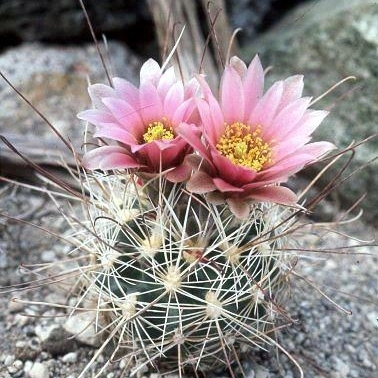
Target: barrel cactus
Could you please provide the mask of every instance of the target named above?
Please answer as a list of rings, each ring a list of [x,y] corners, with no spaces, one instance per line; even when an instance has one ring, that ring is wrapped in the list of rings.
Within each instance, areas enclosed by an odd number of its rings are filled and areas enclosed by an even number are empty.
[[[88,252],[88,259],[81,269],[82,290],[75,308],[82,307],[94,312],[96,331],[104,338],[100,351],[110,345],[114,346],[109,361],[124,358],[131,376],[149,365],[161,372],[207,371],[217,368],[241,368],[239,358],[252,347],[280,346],[275,342],[274,332],[292,321],[282,306],[289,291],[289,276],[295,262],[296,241],[291,237],[298,212],[302,211],[295,193],[280,184],[305,166],[317,160],[334,146],[326,142],[308,143],[312,132],[328,113],[309,109],[311,99],[302,97],[303,77],[296,76],[277,82],[263,94],[264,71],[257,56],[248,67],[238,58],[234,56],[226,66],[221,80],[219,96],[213,94],[203,76],[197,76],[185,83],[178,79],[172,67],[165,70],[150,58],[142,67],[139,88],[120,78],[113,78],[111,85],[95,84],[89,87],[89,93],[95,108],[79,113],[80,118],[96,126],[95,136],[101,145],[85,154],[82,161],[84,169],[83,189],[90,197],[85,201],[87,218],[82,231],[77,233],[80,249]]]

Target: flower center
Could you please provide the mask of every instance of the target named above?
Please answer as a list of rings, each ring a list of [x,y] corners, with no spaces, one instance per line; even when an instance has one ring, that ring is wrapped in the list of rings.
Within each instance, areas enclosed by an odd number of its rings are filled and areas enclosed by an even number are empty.
[[[217,150],[224,156],[228,158],[236,165],[250,168],[258,172],[263,169],[265,164],[272,162],[272,151],[270,145],[263,140],[260,136],[261,132],[261,128],[259,125],[252,133],[249,125],[239,122],[235,122],[230,125],[226,124],[225,130],[218,142],[216,146]]]
[[[161,121],[155,121],[151,123],[148,124],[148,126],[147,130],[143,135],[143,139],[145,143],[151,142],[157,140],[171,140],[175,138],[172,127],[168,124],[167,120],[164,116]]]

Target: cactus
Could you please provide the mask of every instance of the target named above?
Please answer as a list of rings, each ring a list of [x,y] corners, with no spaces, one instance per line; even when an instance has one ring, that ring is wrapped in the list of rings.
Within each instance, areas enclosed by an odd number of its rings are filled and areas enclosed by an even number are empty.
[[[83,279],[87,288],[85,296],[96,297],[99,316],[98,327],[116,342],[115,354],[134,361],[133,372],[150,363],[164,371],[208,370],[231,365],[238,361],[238,354],[246,351],[249,347],[275,343],[271,335],[277,327],[278,319],[292,322],[282,309],[282,303],[287,291],[287,270],[291,268],[293,254],[282,252],[288,242],[285,235],[292,222],[283,220],[290,217],[292,210],[275,204],[255,203],[247,219],[238,219],[224,206],[207,203],[198,195],[188,193],[182,184],[172,184],[160,178],[141,186],[133,175],[116,172],[110,176],[97,174],[87,180],[91,199],[89,209],[93,231],[91,240],[86,240],[86,246],[91,250],[91,269],[86,269]]]
[[[177,78],[172,67],[164,71],[152,58],[142,66],[139,89],[122,79],[114,77],[112,86],[96,84],[89,87],[89,93],[95,108],[79,113],[80,118],[97,126],[96,137],[108,139],[110,143],[86,152],[82,161],[86,179],[84,189],[90,196],[87,211],[86,237],[77,244],[89,251],[90,258],[81,275],[84,290],[76,305],[95,302],[96,331],[105,338],[99,353],[111,342],[114,347],[110,360],[125,358],[132,376],[150,364],[162,372],[204,372],[227,366],[232,376],[234,367],[240,366],[239,357],[252,347],[278,346],[273,332],[293,322],[282,307],[289,288],[288,274],[295,264],[295,255],[289,251],[294,241],[289,236],[301,207],[296,204],[298,198],[291,190],[278,184],[334,147],[328,142],[308,143],[311,131],[318,126],[327,113],[308,109],[311,99],[301,98],[303,77],[295,76],[274,84],[263,97],[263,69],[257,55],[248,67],[236,56],[226,66],[220,85],[220,99],[215,98],[203,77],[199,76],[184,84]]]

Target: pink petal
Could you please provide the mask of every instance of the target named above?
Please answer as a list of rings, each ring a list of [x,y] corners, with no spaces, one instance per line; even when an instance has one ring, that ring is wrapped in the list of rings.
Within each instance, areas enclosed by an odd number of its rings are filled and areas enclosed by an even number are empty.
[[[241,79],[237,72],[230,66],[226,66],[221,79],[220,89],[221,109],[222,109],[225,122],[229,124],[233,123],[236,120],[244,120],[244,95],[242,83]]]
[[[213,163],[217,168],[219,173],[219,176],[228,182],[236,185],[241,186],[249,183],[255,179],[257,172],[247,167],[236,165],[228,158],[222,155],[218,151],[210,150],[211,154]]]
[[[296,75],[288,78],[284,80],[283,85],[284,83],[284,87],[283,94],[279,108],[280,109],[284,108],[287,104],[300,98],[302,95],[304,83],[303,82],[303,75]]]
[[[212,165],[212,161],[210,157],[209,153],[205,146],[202,144],[201,137],[201,130],[196,126],[192,124],[187,124],[183,123],[175,128],[178,135],[179,135],[196,151]]]
[[[300,121],[309,105],[311,98],[306,97],[298,99],[290,103],[281,110],[276,116],[270,125],[265,125],[263,132],[262,137],[268,139],[273,139],[278,142],[284,138],[290,131],[295,129],[299,121]]]
[[[239,187],[237,187],[227,182],[220,178],[213,178],[213,182],[216,187],[219,191],[223,193],[228,192],[235,193],[240,192],[244,192],[244,189]]]
[[[296,136],[294,135],[290,138],[288,138],[283,141],[273,148],[274,164],[278,163],[280,160],[288,156],[298,150],[302,147],[307,143],[308,143],[311,138],[310,137]]]
[[[192,169],[189,165],[185,164],[181,164],[181,165],[167,172],[165,176],[168,181],[173,182],[181,182],[186,181],[189,179]]]
[[[233,56],[232,58],[231,56],[230,63],[231,67],[237,72],[241,79],[243,79],[245,76],[247,72],[247,67],[245,63],[238,57],[237,56]]]
[[[184,98],[187,99],[191,98],[195,96],[199,89],[199,84],[196,78],[192,78],[185,84],[184,89]]]
[[[250,211],[250,207],[248,202],[244,199],[240,199],[232,197],[226,200],[226,201],[229,206],[230,210],[237,218],[242,219],[247,219],[249,215]]]
[[[157,90],[162,99],[163,98],[167,95],[167,93],[171,86],[178,82],[176,77],[175,72],[173,67],[171,67],[165,71],[162,75],[159,81],[157,86]]]
[[[278,81],[272,85],[272,86],[258,102],[254,110],[252,111],[251,116],[248,121],[248,125],[254,126],[261,125],[263,129],[271,123],[275,116],[282,97],[283,91],[283,81]]]
[[[184,91],[183,86],[181,82],[177,82],[169,88],[169,89],[164,100],[163,109],[164,107],[164,115],[168,116],[170,119],[177,109],[182,103],[184,100]]]
[[[140,112],[142,116],[143,121],[145,125],[149,124],[151,122],[157,121],[161,121],[164,115],[163,112],[163,106],[162,101],[156,89],[151,83],[147,82],[140,88],[140,105],[141,107]]]
[[[224,123],[219,123],[214,119],[221,116],[222,118],[222,114],[219,105],[211,108],[208,102],[202,99],[197,99],[196,103],[202,123],[204,131],[206,135],[206,139],[213,145],[215,145],[223,133],[224,131]],[[218,113],[218,115],[214,115],[213,113]],[[217,104],[216,100],[214,99],[215,103]]]
[[[246,74],[244,78],[243,83],[245,103],[245,109],[244,114],[246,119],[250,118],[251,113],[257,104],[259,99],[263,96],[264,80],[264,72],[259,57],[256,55],[252,61],[249,66]]]
[[[198,171],[194,173],[188,181],[186,186],[188,191],[199,194],[207,193],[215,190],[216,188],[211,177],[204,172],[200,171]]]
[[[141,133],[143,133],[144,129],[144,125],[138,112],[131,105],[124,101],[118,98],[103,98],[103,102],[113,115],[124,128],[131,133],[137,138],[139,138]]]
[[[100,138],[106,138],[121,142],[125,144],[132,145],[138,143],[134,135],[130,134],[131,133],[121,127],[117,124],[111,123],[103,124],[99,127],[93,137]]]
[[[195,77],[199,83],[203,94],[205,99],[207,100],[209,96],[213,96],[212,92],[210,88],[203,75],[196,75]]]
[[[279,162],[269,168],[258,173],[257,180],[260,181],[271,181],[278,180],[278,178],[287,177],[299,171],[306,164],[314,159],[313,155],[306,153],[300,153],[296,153],[284,158]]]
[[[100,125],[103,123],[111,123],[116,121],[114,116],[110,113],[107,111],[95,109],[90,109],[78,113],[77,116],[78,118],[86,121],[89,122],[94,125]]]
[[[144,86],[147,82],[156,86],[161,76],[161,69],[159,65],[156,61],[152,59],[148,59],[142,66],[140,72],[140,86]]]
[[[126,80],[121,78],[113,78],[113,83],[116,94],[123,100],[130,104],[133,108],[137,110],[140,108],[139,101],[139,89],[133,85],[133,84]]]
[[[91,170],[96,169],[108,170],[110,169],[133,168],[137,168],[141,166],[140,164],[135,161],[132,157],[128,155],[126,150],[121,147],[117,146],[103,146],[86,153],[83,158],[82,163],[83,167]]]
[[[333,144],[325,141],[320,141],[322,142],[316,142],[308,144],[302,147],[298,152],[312,155],[314,160],[319,158],[321,157],[330,151],[336,148],[337,147]]]
[[[293,135],[305,137],[311,135],[313,132],[320,124],[329,113],[329,112],[325,111],[315,110],[307,110],[300,122],[295,129],[291,130],[285,138],[289,138]]]
[[[114,89],[109,86],[102,84],[94,84],[88,87],[88,92],[94,106],[96,108],[100,110],[106,110],[106,108],[102,101],[103,97],[116,97],[116,93],[115,93]]]
[[[193,99],[190,99],[183,102],[176,108],[174,112],[171,116],[171,121],[174,129],[176,125],[178,125],[183,122],[185,123],[189,120],[196,108],[195,103]]]
[[[268,187],[259,188],[248,194],[248,198],[254,199],[254,200],[270,202],[282,204],[287,205],[295,205],[297,201],[297,197],[295,193],[289,189],[285,187],[281,186],[266,186]]]

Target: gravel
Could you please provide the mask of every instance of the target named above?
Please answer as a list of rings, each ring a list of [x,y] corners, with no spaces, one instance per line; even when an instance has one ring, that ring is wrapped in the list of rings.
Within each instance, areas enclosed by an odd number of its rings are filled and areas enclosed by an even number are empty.
[[[300,258],[296,271],[315,283],[336,305],[321,295],[304,280],[293,277],[291,294],[286,311],[297,322],[277,335],[278,341],[303,369],[305,377],[356,378],[371,378],[377,374],[378,349],[377,328],[377,266],[377,247],[365,247],[346,254],[314,253]],[[47,298],[63,302],[62,294],[50,284],[27,291],[8,293],[0,296],[0,332],[3,341],[0,346],[0,377],[58,377],[77,377],[94,354],[96,349],[68,336],[64,328],[66,323],[64,310],[10,300],[15,297],[35,302]],[[2,268],[1,286],[23,284],[29,278],[18,271],[18,264],[37,264],[43,252],[53,245],[55,253],[52,258],[61,260],[67,248],[50,235],[41,236],[41,231],[12,222],[2,224],[3,239],[6,244],[7,267]],[[243,365],[248,378],[299,378],[298,370],[286,355],[272,348],[269,352],[254,351],[243,357]],[[46,205],[44,214],[36,214],[32,220],[43,226],[50,225],[53,218],[55,231],[64,232],[65,228],[59,217],[57,210]],[[8,213],[14,213],[25,207],[25,200],[31,207],[36,200],[35,195],[26,189],[18,189],[17,196],[8,202]],[[371,239],[376,232],[358,220],[345,231],[364,239]],[[324,234],[320,247],[335,246],[347,243],[339,234]],[[122,377],[123,360],[110,364],[104,377]],[[105,353],[93,366],[93,372],[100,368],[107,357]],[[230,375],[221,371],[208,374],[209,378],[219,377],[226,378]],[[159,377],[150,370],[144,373],[143,377]],[[314,245],[315,239],[308,235],[308,245]],[[349,240],[349,244],[357,242]]]

